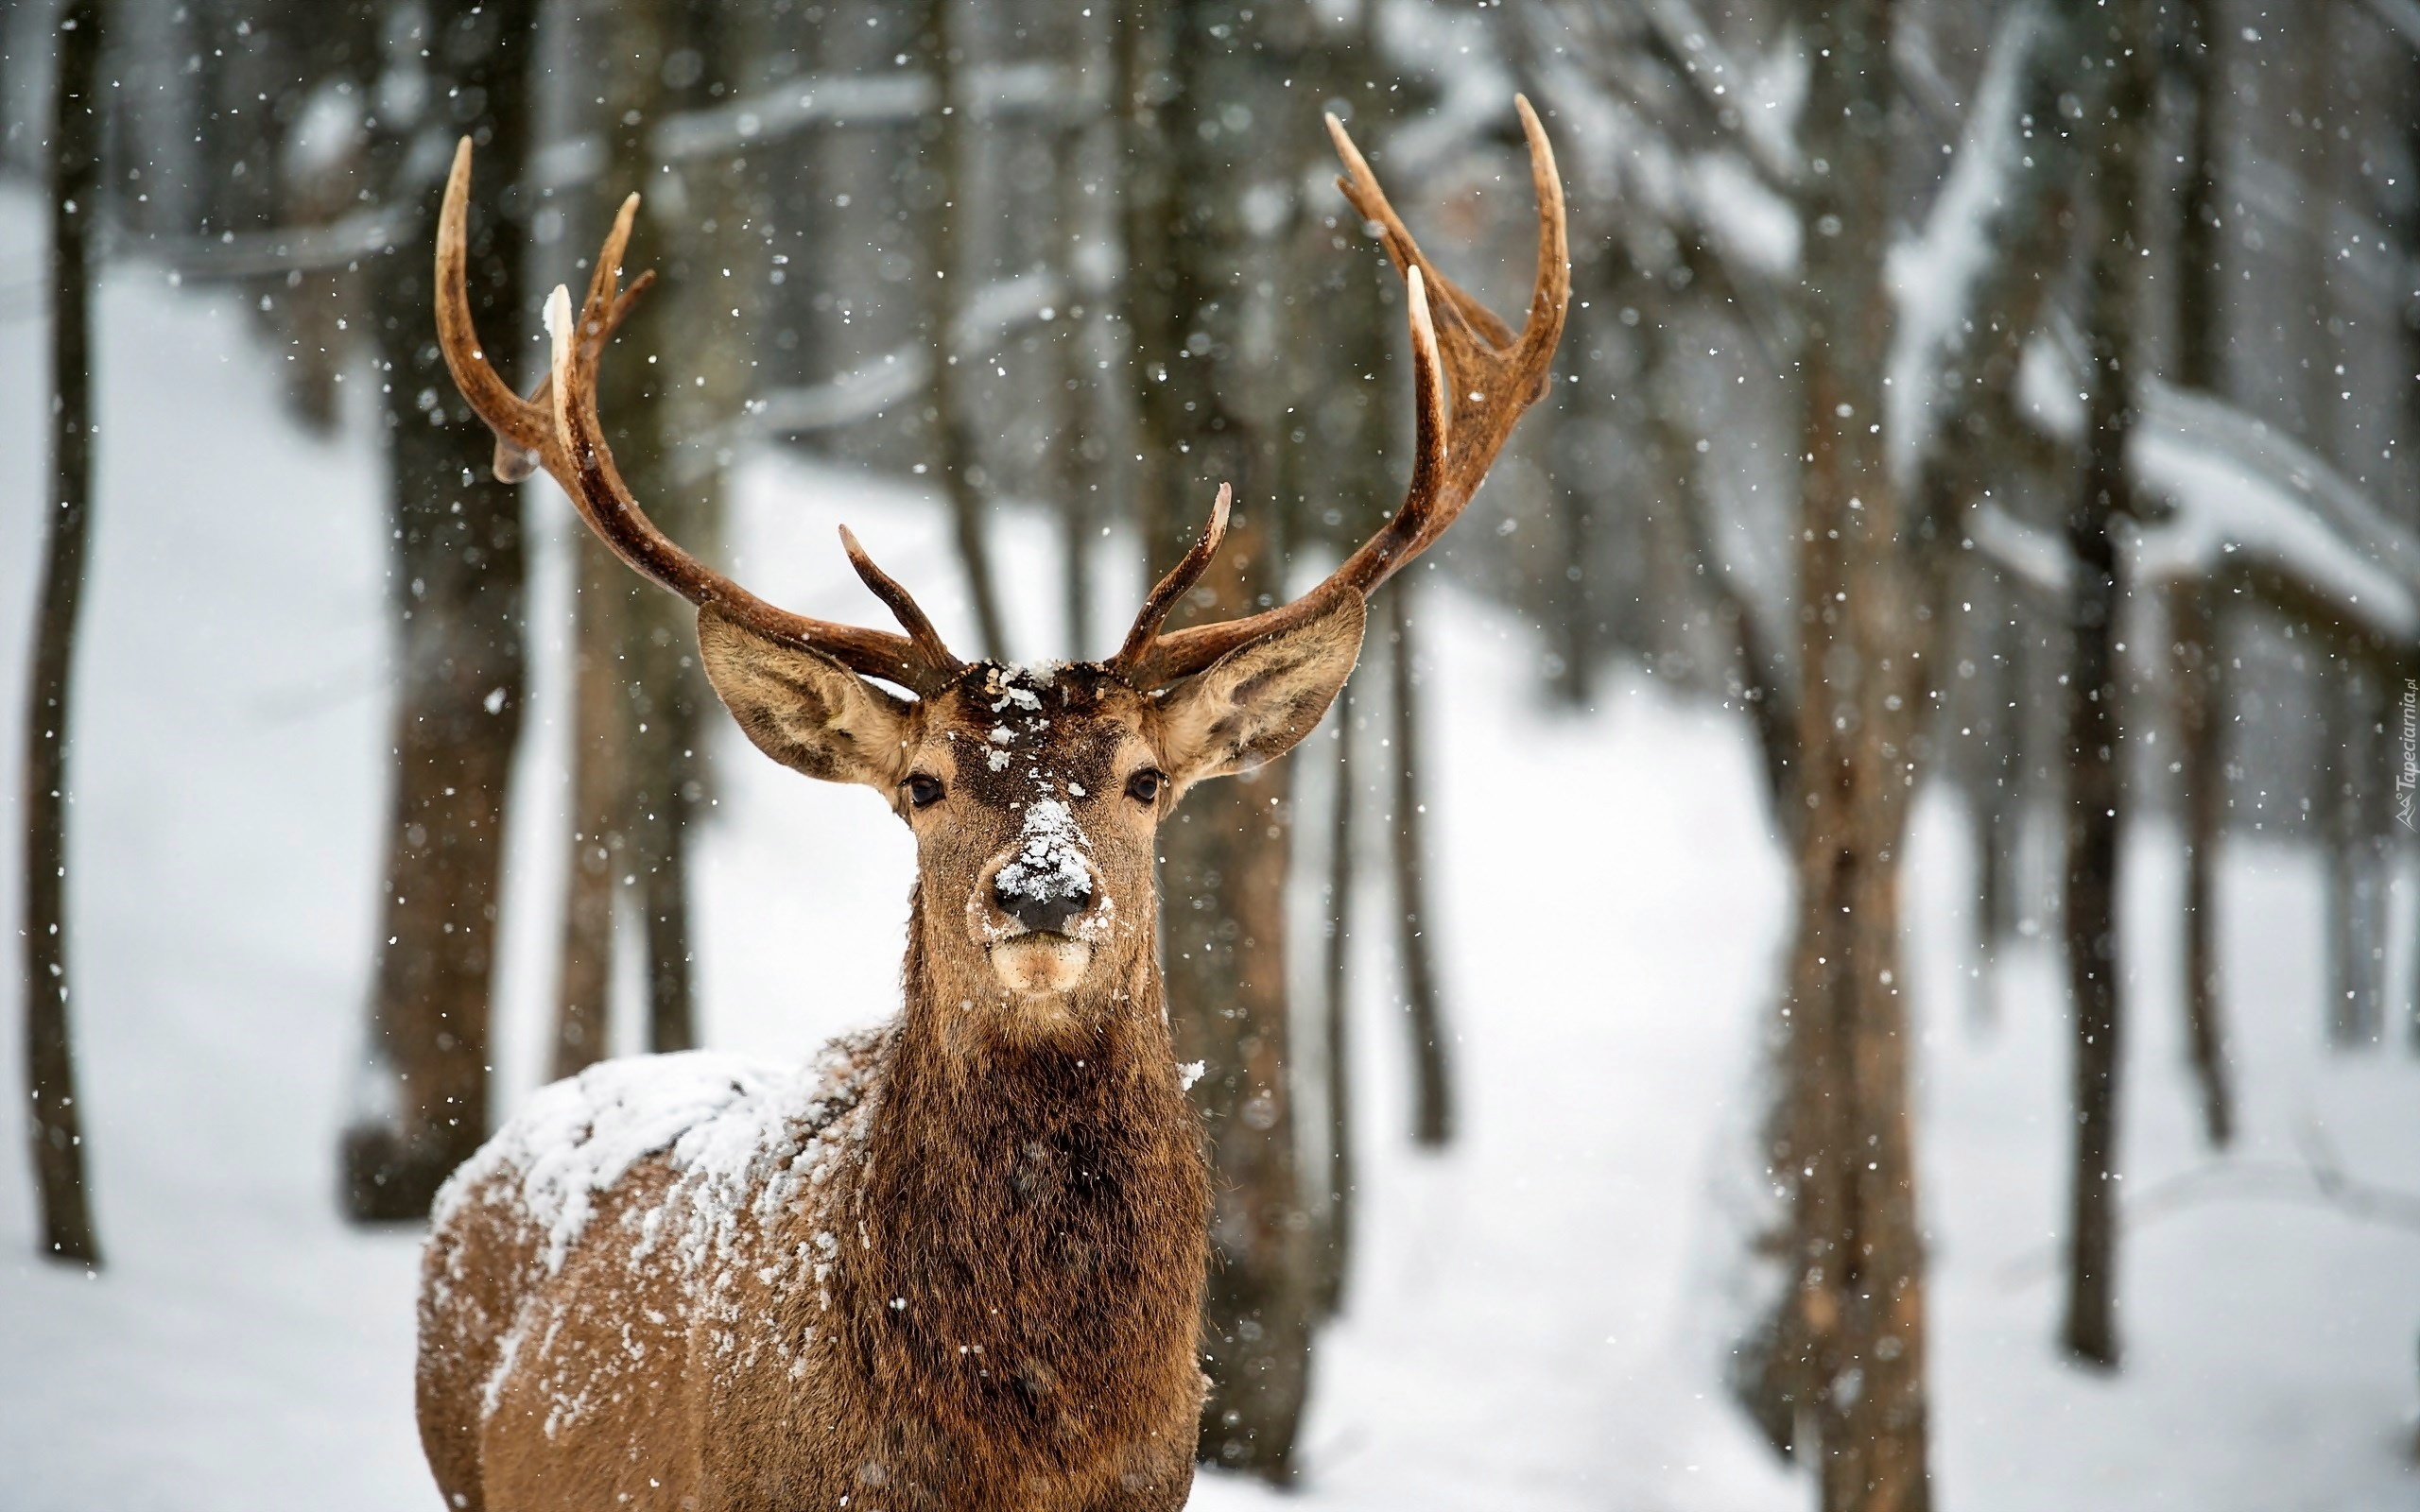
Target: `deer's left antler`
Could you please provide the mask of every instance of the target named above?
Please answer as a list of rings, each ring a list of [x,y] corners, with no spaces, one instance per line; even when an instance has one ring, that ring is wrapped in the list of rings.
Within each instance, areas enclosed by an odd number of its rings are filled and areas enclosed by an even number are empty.
[[[459,143],[446,187],[438,235],[436,316],[441,351],[464,399],[497,437],[495,473],[512,482],[541,466],[564,489],[586,524],[629,565],[702,609],[710,609],[768,638],[821,652],[856,671],[929,695],[948,686],[963,669],[907,592],[873,564],[844,528],[843,541],[854,568],[909,632],[901,634],[814,619],[777,608],[700,562],[656,528],[621,480],[600,429],[596,390],[598,363],[608,341],[653,276],[644,272],[625,290],[618,289],[620,267],[638,203],[635,193],[624,201],[598,254],[585,300],[575,322],[566,288],[557,287],[547,304],[547,324],[553,340],[551,371],[527,400],[515,393],[487,361],[472,320],[467,289],[467,217],[472,146],[467,136]]]
[[[1205,569],[1223,531],[1230,496],[1222,487],[1208,527],[1186,556],[1151,593],[1111,667],[1137,688],[1159,687],[1201,670],[1233,649],[1312,618],[1346,591],[1368,594],[1426,549],[1453,524],[1476,491],[1522,413],[1546,393],[1570,296],[1564,198],[1551,146],[1527,98],[1514,101],[1528,142],[1539,223],[1539,248],[1529,317],[1518,334],[1435,268],[1420,249],[1341,124],[1331,114],[1326,124],[1347,171],[1337,183],[1365,221],[1375,224],[1407,285],[1415,390],[1415,454],[1411,483],[1396,514],[1318,587],[1289,604],[1251,616],[1160,633],[1167,612]]]

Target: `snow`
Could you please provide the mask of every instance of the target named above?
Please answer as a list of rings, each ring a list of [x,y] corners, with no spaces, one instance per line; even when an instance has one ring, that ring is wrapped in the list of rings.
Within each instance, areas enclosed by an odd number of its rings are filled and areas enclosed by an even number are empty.
[[[2145,581],[2214,574],[2233,565],[2264,567],[2292,580],[2389,641],[2409,644],[2420,636],[2420,538],[2301,442],[2222,401],[2152,380],[2143,383],[2127,460],[2137,482],[2165,511],[2128,533],[2135,571]],[[2059,339],[2045,335],[2027,344],[2019,373],[2020,402],[2044,433],[2073,444],[2082,441],[2084,404]],[[1985,505],[1970,527],[1979,542],[2037,587],[2065,582],[2068,569],[2064,545]]]
[[[2012,8],[1997,31],[1952,166],[1917,235],[1892,248],[1885,266],[1898,310],[1890,360],[1886,448],[1891,472],[1903,488],[1910,486],[1935,430],[1934,408],[1946,361],[1963,346],[1974,317],[1973,303],[1995,257],[2002,253],[2009,228],[2000,223],[2024,158],[2018,90],[2044,26],[2039,5],[2024,3]]]
[[[729,1116],[746,1124],[773,1090],[785,1088],[793,1075],[714,1052],[697,1052],[611,1060],[543,1089],[439,1194],[433,1216],[439,1223],[498,1177],[511,1185],[516,1211],[545,1231],[548,1241],[540,1260],[549,1273],[557,1272],[582,1233],[596,1196],[609,1191],[640,1160],[681,1145],[693,1156],[692,1140]]]
[[[159,268],[124,264],[100,299],[100,491],[75,767],[77,1026],[105,1269],[93,1279],[35,1261],[25,1160],[0,1160],[0,1505],[149,1512],[432,1506],[410,1407],[416,1235],[352,1230],[336,1218],[336,1147],[368,988],[386,750],[383,533],[364,385],[341,439],[314,441],[277,414],[282,373],[232,294],[171,290]],[[1322,1338],[1297,1493],[1205,1476],[1201,1509],[1786,1509],[1808,1504],[1720,1397],[1721,1243],[1709,1192],[1738,1170],[1754,1068],[1786,925],[1787,866],[1766,834],[1753,747],[1736,717],[1616,678],[1589,714],[1542,712],[1529,688],[1530,629],[1443,584],[1427,595],[1436,906],[1467,1132],[1443,1159],[1409,1152],[1407,1060],[1374,909],[1357,931],[1361,1230],[1346,1315]],[[1931,1236],[1936,1462],[1944,1504],[1991,1511],[2356,1512],[2411,1506],[2420,1237],[2327,1204],[2241,1194],[2167,1202],[2131,1226],[2121,1262],[2125,1369],[2106,1378],[2069,1369],[2052,1352],[2068,1061],[2056,957],[2027,941],[1975,976],[1961,816],[1933,798],[1919,804],[1907,885],[1925,1212]],[[829,1037],[893,1011],[913,850],[878,795],[799,780],[722,732],[715,748],[717,815],[697,861],[703,1036],[717,1057],[797,1068]],[[2321,1050],[2319,872],[2301,851],[2247,841],[2221,855],[2222,954],[2245,1130],[2230,1167],[2293,1172],[2319,1127],[2358,1181],[2411,1192],[2420,1164],[2420,1067],[2400,1052],[2333,1057]],[[567,704],[560,672],[572,517],[552,486],[532,485],[537,681],[514,823],[496,1057],[500,1111],[539,1107],[552,978]],[[949,633],[972,622],[939,505],[864,477],[757,455],[734,479],[733,566],[773,599],[824,614],[878,614],[830,541],[838,514],[881,514],[885,556]],[[2131,982],[2123,1168],[2129,1190],[2154,1193],[2203,1168],[2177,1005],[2175,836],[2148,820],[2131,833],[2124,912]],[[32,541],[43,455],[38,319],[11,313],[0,351],[0,509]],[[1018,649],[1051,650],[1057,587],[1049,521],[1012,511],[998,536]],[[37,206],[0,189],[0,287],[38,266]],[[0,609],[21,635],[31,605],[34,552],[0,565]],[[16,750],[23,657],[0,657],[0,749]],[[1121,622],[1141,588],[1131,548],[1103,602]],[[0,1037],[0,1078],[18,1086],[18,1037]],[[603,1166],[562,1173],[566,1200]]]
[[[1041,799],[1028,804],[1023,816],[1019,854],[997,872],[997,885],[1006,892],[1043,901],[1088,896],[1092,886],[1085,856],[1089,844],[1065,803],[1056,799]]]
[[[2298,440],[2215,399],[2155,383],[2148,384],[2131,459],[2137,472],[2175,505],[2173,517],[2143,531],[2137,556],[2147,576],[2211,572],[2221,557],[2237,553],[2288,575],[2391,639],[2409,644],[2420,635],[2420,541],[2404,523],[2390,518],[2347,479]]]

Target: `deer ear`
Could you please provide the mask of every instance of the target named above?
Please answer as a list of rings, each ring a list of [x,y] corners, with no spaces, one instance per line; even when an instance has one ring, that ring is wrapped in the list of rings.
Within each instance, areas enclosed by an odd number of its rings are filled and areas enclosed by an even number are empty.
[[[864,783],[888,792],[904,777],[909,706],[819,652],[772,641],[707,607],[700,610],[698,630],[702,662],[711,684],[754,746],[776,761],[819,780]]]
[[[1346,587],[1315,617],[1236,648],[1169,691],[1162,701],[1162,756],[1180,789],[1198,782],[1252,769],[1293,747],[1319,722],[1357,664],[1365,627],[1365,603],[1360,593]]]

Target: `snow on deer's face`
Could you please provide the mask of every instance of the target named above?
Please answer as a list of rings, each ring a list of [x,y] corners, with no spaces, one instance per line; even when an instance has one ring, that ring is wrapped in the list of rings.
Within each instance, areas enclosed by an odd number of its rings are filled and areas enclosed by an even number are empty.
[[[1173,791],[1150,734],[1148,701],[1095,664],[1007,667],[981,662],[946,695],[925,702],[895,801],[917,835],[925,918],[933,933],[960,929],[964,949],[979,952],[1007,1005],[1051,1019],[1099,967],[1112,983],[1149,943],[1155,906],[1152,837]]]

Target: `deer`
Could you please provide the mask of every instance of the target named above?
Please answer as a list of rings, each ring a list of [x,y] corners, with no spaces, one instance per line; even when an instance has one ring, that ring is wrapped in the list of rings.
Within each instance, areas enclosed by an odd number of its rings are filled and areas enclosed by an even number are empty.
[[[1150,593],[1108,661],[1027,666],[955,658],[915,600],[842,528],[847,559],[901,632],[827,622],[774,607],[667,540],[626,488],[600,430],[596,382],[604,349],[650,275],[619,284],[638,196],[619,207],[579,311],[560,285],[545,302],[551,368],[525,399],[489,366],[473,325],[464,273],[471,142],[458,144],[439,218],[435,318],[442,354],[463,397],[495,435],[499,476],[552,475],[586,524],[632,569],[695,605],[701,666],[754,747],[810,779],[873,787],[912,832],[916,861],[899,1013],[885,1024],[834,1040],[804,1068],[766,1068],[707,1050],[605,1061],[542,1090],[447,1181],[435,1203],[421,1272],[415,1406],[426,1459],[449,1506],[473,1512],[574,1507],[1145,1512],[1187,1502],[1205,1389],[1197,1339],[1208,1255],[1211,1172],[1170,1034],[1156,948],[1155,833],[1190,787],[1277,759],[1317,725],[1357,664],[1368,595],[1432,545],[1461,513],[1523,412],[1546,392],[1569,296],[1563,194],[1544,128],[1520,98],[1539,224],[1537,266],[1524,328],[1517,334],[1426,260],[1340,123],[1328,117],[1345,197],[1383,243],[1408,290],[1416,450],[1401,507],[1312,592],[1255,614],[1168,629],[1165,623],[1219,550],[1234,497],[1222,484],[1199,537]]]

